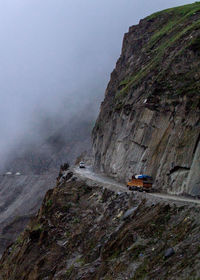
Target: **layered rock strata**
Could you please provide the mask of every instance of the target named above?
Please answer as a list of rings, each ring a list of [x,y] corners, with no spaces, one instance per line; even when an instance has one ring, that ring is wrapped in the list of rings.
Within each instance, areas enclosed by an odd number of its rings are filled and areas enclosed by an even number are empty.
[[[200,14],[200,2],[194,4],[171,9],[157,13],[140,21],[138,25],[130,27],[129,32],[125,34],[123,42],[122,53],[111,76],[93,133],[93,144],[94,162],[96,169],[115,177],[124,182],[135,173],[146,173],[154,177],[154,187],[175,194],[185,193],[193,195],[200,195],[200,158],[199,154],[200,146]]]

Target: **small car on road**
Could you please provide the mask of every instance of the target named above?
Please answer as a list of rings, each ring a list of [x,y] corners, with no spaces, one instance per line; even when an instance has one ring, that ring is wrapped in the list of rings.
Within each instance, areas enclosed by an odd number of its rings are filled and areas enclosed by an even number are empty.
[[[85,164],[82,160],[79,164],[79,168],[85,168]]]

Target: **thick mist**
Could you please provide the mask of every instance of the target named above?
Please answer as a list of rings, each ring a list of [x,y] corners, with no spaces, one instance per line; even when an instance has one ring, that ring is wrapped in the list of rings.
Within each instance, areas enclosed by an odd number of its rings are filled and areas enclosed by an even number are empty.
[[[8,154],[14,148],[29,142],[42,142],[46,135],[44,131],[48,126],[48,133],[66,125],[68,120],[77,119],[94,122],[111,72],[120,53],[123,35],[131,25],[138,23],[139,19],[159,10],[178,5],[193,3],[185,0],[170,1],[156,0],[152,1],[142,0],[103,0],[99,1],[85,0],[28,0],[7,0],[0,3],[0,94],[1,98],[0,107],[0,160],[1,166],[6,159]]]

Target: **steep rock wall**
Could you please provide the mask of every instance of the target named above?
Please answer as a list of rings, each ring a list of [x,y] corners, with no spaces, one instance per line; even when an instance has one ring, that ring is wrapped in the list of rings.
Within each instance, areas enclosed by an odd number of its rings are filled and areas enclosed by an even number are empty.
[[[105,94],[105,98],[101,106],[100,113],[93,131],[93,148],[95,168],[117,178],[122,181],[126,181],[133,173],[147,173],[153,176],[155,188],[162,189],[170,193],[187,193],[193,195],[200,195],[200,177],[199,173],[200,167],[199,159],[200,139],[200,58],[200,3],[197,3],[160,12],[140,21],[138,25],[130,27],[129,31],[124,37],[122,52],[113,72]]]

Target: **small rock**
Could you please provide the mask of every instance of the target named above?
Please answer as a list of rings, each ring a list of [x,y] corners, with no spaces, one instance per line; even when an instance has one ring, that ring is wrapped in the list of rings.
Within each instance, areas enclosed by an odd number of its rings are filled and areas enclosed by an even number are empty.
[[[164,257],[167,258],[168,258],[175,254],[175,252],[173,248],[168,248],[165,252]]]
[[[79,179],[77,177],[73,176],[71,179],[71,181],[77,181]]]
[[[122,216],[123,212],[124,211],[120,211],[118,215],[115,217],[120,218]]]
[[[64,180],[67,181],[72,178],[73,174],[73,172],[69,171],[65,171],[62,177],[63,177]]]
[[[122,218],[122,220],[124,220],[130,216],[136,211],[138,207],[134,207],[126,211]]]

